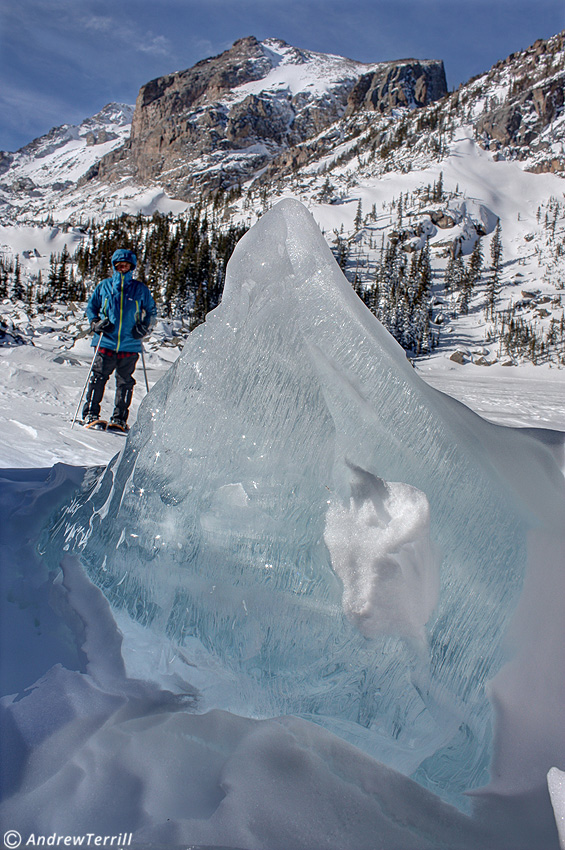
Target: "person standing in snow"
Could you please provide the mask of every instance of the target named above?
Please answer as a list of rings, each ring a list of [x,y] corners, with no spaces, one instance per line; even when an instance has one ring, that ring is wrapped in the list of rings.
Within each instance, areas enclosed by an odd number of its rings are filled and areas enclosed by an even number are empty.
[[[117,249],[112,256],[113,277],[105,279],[97,285],[88,302],[86,312],[93,334],[92,346],[96,347],[100,338],[100,346],[94,360],[85,403],[82,410],[83,422],[87,425],[99,419],[100,407],[107,381],[114,369],[116,373],[116,388],[113,414],[109,423],[125,430],[135,382],[133,375],[142,347],[142,339],[148,334],[156,319],[156,307],[155,302],[147,286],[131,276],[137,263],[136,255],[129,249]]]

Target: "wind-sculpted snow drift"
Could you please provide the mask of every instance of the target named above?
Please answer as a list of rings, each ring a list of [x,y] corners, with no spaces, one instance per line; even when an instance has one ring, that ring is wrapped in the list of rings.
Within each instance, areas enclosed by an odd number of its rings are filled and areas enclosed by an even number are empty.
[[[490,424],[421,382],[401,349],[363,305],[341,273],[312,217],[299,202],[286,200],[267,213],[241,241],[230,262],[222,304],[190,336],[178,361],[145,399],[123,452],[111,463],[88,496],[73,501],[57,527],[53,545],[78,552],[89,575],[116,609],[177,644],[197,665],[194,681],[203,691],[202,709],[221,708],[252,718],[291,715],[312,720],[464,809],[464,792],[490,784],[489,794],[542,793],[548,768],[565,764],[560,643],[565,495],[553,439]]]

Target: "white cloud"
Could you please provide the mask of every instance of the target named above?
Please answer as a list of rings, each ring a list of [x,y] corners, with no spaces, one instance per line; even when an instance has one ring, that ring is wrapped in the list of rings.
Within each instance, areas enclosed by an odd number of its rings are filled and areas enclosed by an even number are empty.
[[[113,31],[114,26],[114,21],[109,16],[101,16],[93,15],[83,21],[84,28],[98,32],[108,33]]]
[[[160,36],[154,36],[148,40],[141,41],[137,44],[134,43],[138,50],[142,52],[157,56],[171,56],[173,49],[170,40],[164,36],[158,35]]]

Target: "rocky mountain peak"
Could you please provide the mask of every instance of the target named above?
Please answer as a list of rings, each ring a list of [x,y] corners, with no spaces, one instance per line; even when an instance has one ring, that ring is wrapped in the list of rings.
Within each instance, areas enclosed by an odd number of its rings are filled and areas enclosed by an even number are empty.
[[[274,60],[274,64],[279,64],[281,52],[285,55],[285,60],[286,64],[303,64],[308,61],[309,52],[292,46],[288,44],[282,39],[272,37],[264,40],[262,44],[264,50],[271,53]]]
[[[90,176],[99,176],[109,180],[127,175],[143,182],[163,179],[166,190],[178,198],[187,199],[202,191],[224,188],[251,177],[283,152],[315,136],[345,114],[368,109],[388,113],[399,107],[415,108],[443,96],[447,90],[442,62],[409,61],[368,64],[296,48],[279,39],[269,38],[262,42],[251,36],[236,41],[231,48],[188,69],[153,80],[141,88],[136,104],[129,144],[100,163]],[[197,160],[198,168],[191,167]]]
[[[93,116],[76,125],[66,124],[54,127],[46,134],[32,141],[13,153],[0,153],[0,211],[5,213],[18,208],[26,197],[40,203],[45,193],[66,191],[74,186],[90,165],[114,149],[121,146],[128,137],[134,110],[132,105],[120,103],[109,103]]]
[[[259,41],[253,35],[236,41],[231,48],[219,55],[202,60],[189,69],[158,78],[141,87],[136,103],[136,108],[132,130],[132,138],[142,133],[145,125],[153,116],[150,108],[152,104],[158,103],[159,112],[165,114],[174,110],[178,111],[197,106],[203,97],[213,98],[226,91],[250,81],[262,79],[272,67]]]

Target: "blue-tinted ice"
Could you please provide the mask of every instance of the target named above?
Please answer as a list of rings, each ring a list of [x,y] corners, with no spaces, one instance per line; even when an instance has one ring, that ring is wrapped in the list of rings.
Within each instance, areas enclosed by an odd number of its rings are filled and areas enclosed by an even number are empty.
[[[490,698],[505,720],[505,729],[524,728],[524,711],[508,697],[520,684],[520,642],[503,642],[528,573],[535,586],[550,588],[560,544],[545,545],[562,537],[565,498],[554,446],[533,436],[490,424],[422,382],[399,347],[357,297],[336,264],[311,215],[296,201],[286,200],[265,215],[241,241],[230,261],[223,302],[188,339],[181,357],[145,399],[122,454],[112,462],[86,502],[73,504],[60,526],[68,547],[78,549],[90,575],[113,603],[149,628],[168,635],[224,684],[206,704],[257,717],[292,714],[314,720],[461,806],[461,792],[486,784],[493,755],[493,710],[486,687],[514,653],[519,669],[488,686]],[[529,764],[530,775],[544,776],[563,741]],[[556,710],[543,690],[527,700],[540,719]],[[513,774],[512,745],[502,738],[496,762]]]

